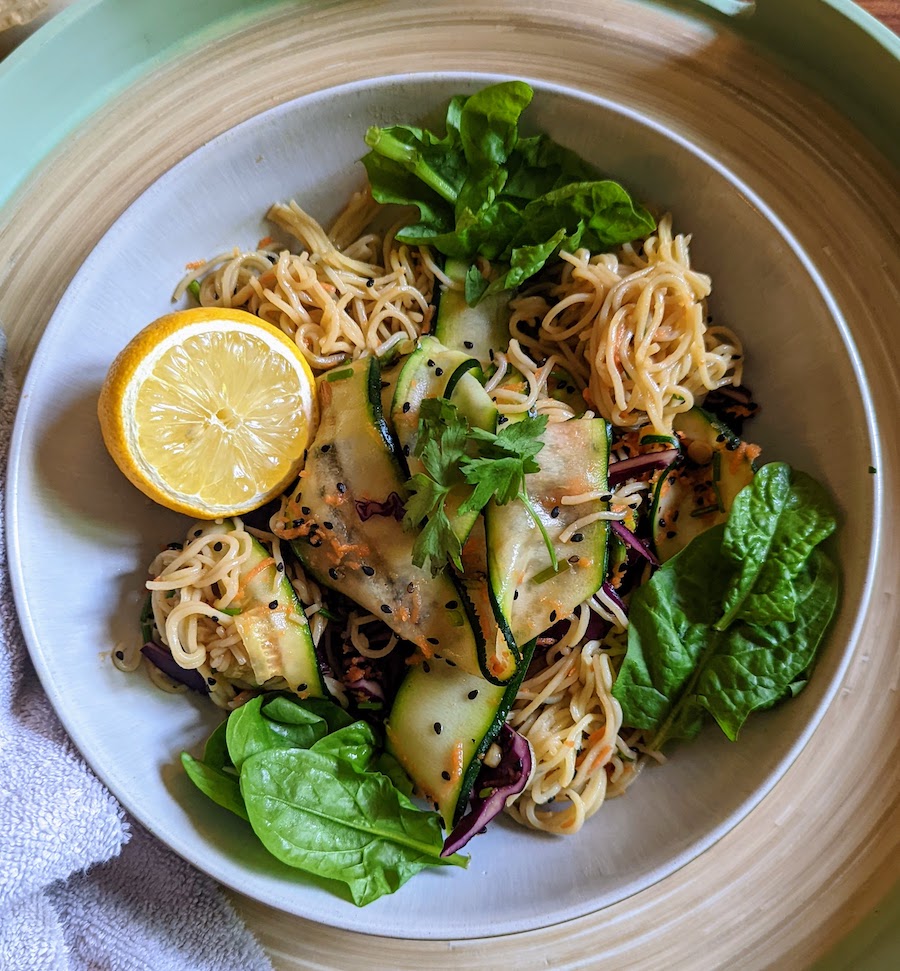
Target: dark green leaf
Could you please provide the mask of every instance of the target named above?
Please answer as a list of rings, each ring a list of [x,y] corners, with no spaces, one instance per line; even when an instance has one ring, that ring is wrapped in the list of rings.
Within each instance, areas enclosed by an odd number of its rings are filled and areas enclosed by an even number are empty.
[[[414,786],[412,781],[397,759],[384,750],[377,758],[372,768],[388,777],[399,791],[407,798],[412,798]]]
[[[503,165],[518,141],[518,122],[522,113],[532,100],[533,92],[529,85],[520,81],[507,81],[492,85],[481,90],[467,99],[459,115],[459,136],[468,164],[475,167],[487,164]]]
[[[441,859],[442,837],[439,815],[414,809],[384,774],[361,773],[342,759],[302,750],[262,752],[246,762],[241,773],[241,788],[252,827],[267,849],[285,864],[325,877],[346,882],[355,903],[360,906],[393,892],[426,865],[466,864],[462,857]]]
[[[195,759],[184,751],[181,756],[181,760],[187,774],[196,787],[214,802],[247,821],[248,817],[241,793],[238,776]]]
[[[329,727],[322,717],[295,705],[294,722],[286,723],[264,716],[261,711],[264,700],[261,696],[253,699],[231,713],[227,722],[226,735],[228,751],[234,765],[240,770],[245,761],[259,752],[275,748],[308,748],[328,733]]]
[[[310,716],[315,716],[325,721],[328,732],[334,732],[353,723],[353,717],[336,702],[322,698],[311,698],[303,699],[286,695],[267,695],[260,710],[267,719],[289,725],[305,726],[311,724]]]
[[[722,631],[738,618],[760,623],[793,619],[797,599],[794,583],[813,548],[836,529],[836,515],[830,498],[822,487],[805,473],[792,471],[785,463],[769,463],[757,472],[751,484],[739,493],[733,504],[723,542],[723,554],[737,570],[734,579],[723,600],[723,615],[716,625]]]
[[[206,742],[203,759],[205,763],[215,768],[221,769],[233,765],[228,752],[226,739],[227,731],[227,720],[223,720],[211,734]]]
[[[349,725],[331,733],[318,741],[312,746],[311,751],[324,755],[333,756],[353,765],[358,771],[365,771],[372,761],[377,741],[371,725],[363,721],[356,721]]]

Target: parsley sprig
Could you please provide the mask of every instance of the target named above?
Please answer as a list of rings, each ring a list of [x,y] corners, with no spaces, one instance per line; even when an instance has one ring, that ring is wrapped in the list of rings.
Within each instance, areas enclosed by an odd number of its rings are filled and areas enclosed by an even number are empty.
[[[480,512],[492,499],[500,506],[515,500],[521,501],[543,537],[554,571],[558,568],[558,559],[545,527],[527,494],[524,475],[541,470],[535,458],[544,446],[541,437],[547,423],[547,416],[530,416],[508,424],[496,433],[472,427],[455,405],[445,399],[435,397],[422,402],[415,454],[421,458],[426,471],[413,476],[408,484],[411,494],[406,504],[405,526],[413,528],[425,522],[413,548],[413,561],[418,567],[428,563],[435,574],[449,561],[461,570],[461,546],[445,507],[452,490],[472,490],[458,508],[459,513]]]

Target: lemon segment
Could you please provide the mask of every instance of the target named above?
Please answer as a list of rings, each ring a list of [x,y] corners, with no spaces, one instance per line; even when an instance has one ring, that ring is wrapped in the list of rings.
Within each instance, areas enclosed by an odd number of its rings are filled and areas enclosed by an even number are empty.
[[[297,475],[317,421],[317,402],[314,378],[300,350],[284,333],[245,311],[217,308],[198,308],[161,317],[139,333],[114,361],[101,391],[98,412],[105,445],[119,468],[141,491],[164,506],[198,518],[211,519],[251,511],[283,491]]]

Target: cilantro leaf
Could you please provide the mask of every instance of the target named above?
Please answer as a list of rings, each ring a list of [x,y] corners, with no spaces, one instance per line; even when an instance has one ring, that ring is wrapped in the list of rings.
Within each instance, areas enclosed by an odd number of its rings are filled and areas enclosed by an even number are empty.
[[[447,399],[435,398],[422,401],[415,454],[421,458],[426,471],[413,476],[407,484],[411,494],[405,505],[404,527],[414,529],[424,522],[413,548],[413,563],[420,568],[428,564],[433,575],[439,572],[449,559],[461,572],[461,545],[446,512],[446,500],[452,489],[463,482],[459,469],[469,433],[469,423]]]

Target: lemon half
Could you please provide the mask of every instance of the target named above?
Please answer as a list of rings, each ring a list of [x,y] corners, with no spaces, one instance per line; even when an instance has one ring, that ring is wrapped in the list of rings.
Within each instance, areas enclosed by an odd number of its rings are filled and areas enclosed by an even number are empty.
[[[98,412],[104,442],[116,464],[135,486],[158,503],[196,518],[209,519],[251,511],[282,492],[297,475],[317,421],[317,401],[314,378],[298,346],[279,330],[247,312],[222,308],[197,308],[163,316],[138,333],[113,362],[100,393]]]

